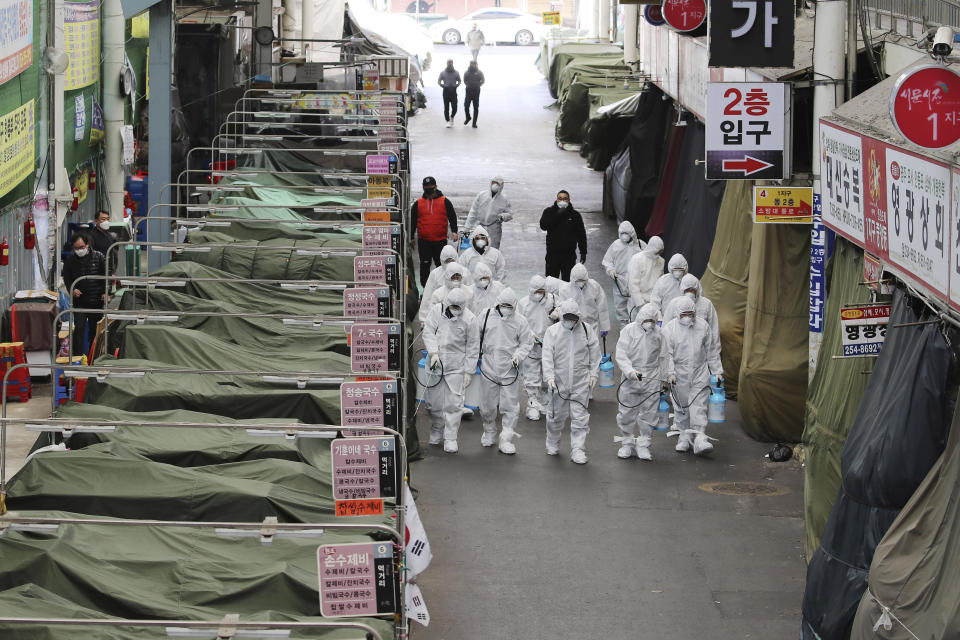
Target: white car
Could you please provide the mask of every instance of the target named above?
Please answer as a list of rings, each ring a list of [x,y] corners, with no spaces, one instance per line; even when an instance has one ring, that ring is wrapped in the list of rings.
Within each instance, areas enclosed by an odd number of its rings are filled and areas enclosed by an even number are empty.
[[[474,23],[484,35],[486,43],[491,44],[495,42],[509,42],[521,45],[529,45],[538,42],[543,28],[541,17],[514,9],[498,7],[477,10],[459,19],[447,20],[431,25],[428,29],[435,41],[453,45],[463,42]]]

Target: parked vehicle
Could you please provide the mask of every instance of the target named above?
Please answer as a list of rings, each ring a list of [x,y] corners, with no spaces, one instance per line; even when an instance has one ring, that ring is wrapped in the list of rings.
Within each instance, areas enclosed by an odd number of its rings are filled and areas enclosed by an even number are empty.
[[[477,10],[459,19],[442,21],[430,26],[428,30],[435,41],[454,45],[462,42],[474,23],[483,34],[487,43],[502,42],[509,42],[521,45],[530,45],[538,42],[543,30],[542,19],[538,16],[510,8],[495,7]]]

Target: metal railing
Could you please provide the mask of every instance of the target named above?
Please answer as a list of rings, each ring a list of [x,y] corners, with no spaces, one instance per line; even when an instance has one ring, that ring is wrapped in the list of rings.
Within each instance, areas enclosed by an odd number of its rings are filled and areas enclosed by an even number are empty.
[[[861,0],[862,5],[870,15],[872,23],[878,28],[891,28],[897,32],[896,19],[907,21],[907,31],[906,35],[920,37],[926,28],[937,26],[951,26],[956,30],[960,30],[960,1],[956,0]],[[915,31],[914,24],[924,25]]]

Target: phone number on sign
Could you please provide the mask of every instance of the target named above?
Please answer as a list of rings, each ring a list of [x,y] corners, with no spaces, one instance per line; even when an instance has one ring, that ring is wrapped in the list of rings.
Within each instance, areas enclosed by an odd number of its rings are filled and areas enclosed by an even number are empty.
[[[871,343],[855,345],[843,345],[843,356],[849,356],[879,354],[882,349],[883,345],[882,341],[877,343]]]

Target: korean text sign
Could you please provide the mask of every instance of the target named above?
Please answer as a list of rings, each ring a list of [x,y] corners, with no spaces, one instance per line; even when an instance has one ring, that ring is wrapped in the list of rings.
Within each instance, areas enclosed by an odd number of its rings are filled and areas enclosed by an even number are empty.
[[[790,176],[790,151],[789,86],[783,83],[756,82],[752,83],[710,83],[707,96],[706,147],[706,179],[711,180],[780,179]]]
[[[35,101],[31,100],[12,112],[0,117],[0,196],[7,194],[25,179],[33,175],[35,158]]]
[[[65,90],[71,90],[87,86],[97,81],[99,77],[100,61],[99,2],[94,1],[80,3],[64,2],[64,25],[67,55],[70,61],[65,76]]]
[[[865,304],[861,305],[845,306],[841,308],[842,350],[842,356],[849,357],[876,356],[882,351],[892,306],[888,304]]]
[[[863,169],[863,157],[861,140],[859,136],[836,126],[820,121],[820,169],[823,201],[822,203],[824,223],[862,246],[864,242]]]
[[[709,67],[792,67],[794,63],[794,49],[795,9],[793,0],[738,0],[734,2],[715,1],[710,3]]]
[[[393,554],[393,544],[376,542],[372,543],[348,543],[319,546],[317,553],[321,615],[325,617],[351,617],[395,613],[397,608],[398,586]]]
[[[400,348],[401,336],[400,325],[396,323],[384,324],[362,324],[356,323],[351,326],[350,334],[351,360],[351,370],[356,373],[373,373],[391,371],[398,371],[400,367]]]
[[[383,513],[383,498],[397,496],[397,481],[396,448],[393,435],[373,437],[336,439],[331,443],[332,475],[332,487],[337,516],[378,515]]]
[[[33,0],[0,0],[0,85],[16,76],[30,66],[33,60]]]
[[[382,431],[368,428],[372,426],[380,426],[399,430],[399,408],[398,383],[394,380],[364,380],[366,381],[345,382],[341,384],[341,426],[346,427],[368,427],[353,429],[341,429],[344,437],[363,437],[373,435],[382,435]]]

